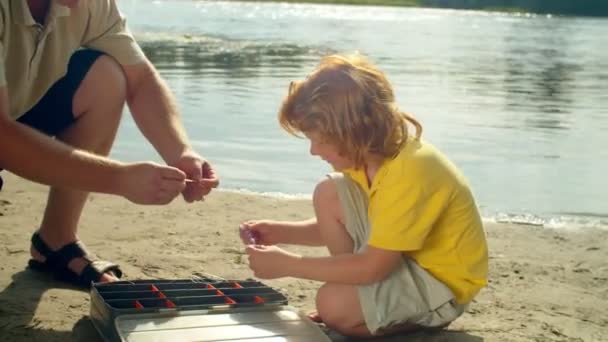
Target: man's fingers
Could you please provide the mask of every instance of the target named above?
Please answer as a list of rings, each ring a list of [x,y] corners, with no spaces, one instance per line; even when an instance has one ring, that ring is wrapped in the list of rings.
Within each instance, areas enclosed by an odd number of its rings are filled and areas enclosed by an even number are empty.
[[[182,192],[186,187],[186,183],[183,181],[181,181],[173,179],[168,179],[164,178],[161,184],[161,191],[163,191],[178,194]]]
[[[215,178],[212,179],[208,178],[197,179],[191,178],[193,179],[188,179],[184,180],[189,184],[193,184],[191,185],[207,188],[216,188],[219,184],[219,179]]]
[[[205,162],[202,167],[202,181],[206,183],[211,188],[216,188],[219,184],[219,178],[217,174],[214,169],[213,169],[209,163]]]
[[[182,181],[171,179],[163,179],[161,186],[158,193],[158,197],[161,202],[168,203],[170,202],[181,193],[183,192],[187,185]]]
[[[186,178],[186,174],[184,172],[179,169],[172,167],[163,167],[161,170],[161,176],[165,179],[172,180],[180,182],[185,182]]]
[[[169,203],[177,196],[171,192],[162,190],[157,194],[155,204],[164,205]]]
[[[193,183],[189,183],[186,188],[184,192],[184,196],[187,201],[195,201],[202,200],[205,194],[210,193],[209,192],[199,186],[199,184]]]
[[[187,182],[186,187],[184,193],[184,198],[188,201],[197,201],[202,200],[205,196],[211,192],[212,188],[207,185],[208,183],[203,180],[197,181],[193,181],[191,182]]]
[[[219,185],[219,179],[217,178],[205,178],[200,180],[199,180],[198,184],[201,186],[208,188],[217,188]]]

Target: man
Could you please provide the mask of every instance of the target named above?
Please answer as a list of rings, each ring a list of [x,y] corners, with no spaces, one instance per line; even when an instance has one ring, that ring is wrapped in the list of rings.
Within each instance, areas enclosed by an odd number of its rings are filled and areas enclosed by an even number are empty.
[[[91,261],[77,236],[78,222],[89,191],[120,195],[138,204],[167,204],[181,193],[187,202],[202,200],[219,182],[210,164],[192,149],[180,121],[172,95],[129,32],[114,0],[0,0],[0,166],[22,177],[51,186],[42,223],[32,238],[30,267],[50,272],[77,285],[89,286],[92,281],[115,281],[122,275],[119,266],[108,262]],[[106,158],[114,141],[122,110],[126,101],[139,128],[169,166],[148,162],[124,163]]]

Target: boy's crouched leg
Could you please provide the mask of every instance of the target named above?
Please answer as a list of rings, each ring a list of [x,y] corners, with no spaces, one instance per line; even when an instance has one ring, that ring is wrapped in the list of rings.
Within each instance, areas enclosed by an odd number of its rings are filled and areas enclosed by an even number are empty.
[[[433,328],[440,328],[446,326],[461,315],[464,311],[465,305],[457,304],[453,294],[447,286],[435,278],[410,258],[404,258],[402,263],[387,278],[380,282],[367,285],[357,286],[362,315],[370,332],[375,335],[384,335],[399,332]]]
[[[373,336],[366,325],[363,315],[356,286],[350,285],[326,283],[318,290],[316,298],[316,305],[318,313],[327,327],[345,336],[366,337]]]

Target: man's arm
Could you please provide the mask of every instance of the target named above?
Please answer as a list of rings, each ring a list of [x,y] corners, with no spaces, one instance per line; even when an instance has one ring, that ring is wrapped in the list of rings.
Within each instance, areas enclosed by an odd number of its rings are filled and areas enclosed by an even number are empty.
[[[123,65],[128,84],[127,97],[128,104],[136,123],[144,135],[153,145],[167,164],[173,165],[185,153],[192,150],[183,127],[180,122],[175,100],[172,94],[152,64],[147,59],[145,62],[133,65]]]
[[[78,188],[85,191],[109,193],[114,194],[119,193],[119,179],[123,168],[123,164],[83,151],[75,149],[59,141],[46,136],[31,128],[12,120],[7,112],[9,107],[6,87],[0,87],[0,166],[25,178],[45,184]],[[98,177],[101,173],[105,177]]]
[[[116,0],[85,1],[80,8],[83,16],[88,16],[88,23],[87,28],[83,35],[82,43],[84,47],[100,51],[114,58],[123,68],[127,81],[127,101],[136,123],[144,135],[152,144],[161,156],[170,166],[178,162],[182,155],[192,150],[184,130],[180,123],[174,97],[129,31],[126,24],[126,19],[120,12]]]
[[[163,158],[167,164],[178,168],[186,173],[187,177],[195,180],[197,184],[189,184],[184,191],[184,198],[189,202],[200,200],[219,184],[219,180],[210,164],[192,149],[180,120],[173,95],[152,64],[146,58],[144,62],[132,65],[122,65],[127,79],[127,100],[133,116],[139,128]]]
[[[0,87],[0,166],[18,175],[33,181],[53,186],[66,187],[87,191],[121,195],[136,203],[145,204],[164,204],[170,202],[185,186],[185,175],[178,169],[147,162],[126,164],[80,150],[74,148],[11,119],[8,113],[9,104],[6,87]]]
[[[200,200],[220,183],[218,178],[210,164],[194,151],[190,145],[183,127],[180,122],[174,98],[172,94],[153,66],[147,59],[139,46],[128,30],[125,17],[121,15],[115,0],[86,1],[86,8],[89,24],[82,40],[82,46],[101,51],[116,59],[122,66],[127,79],[127,100],[136,123],[144,135],[168,164],[181,170],[191,179],[197,181],[188,184],[183,193],[185,199],[189,202]]]

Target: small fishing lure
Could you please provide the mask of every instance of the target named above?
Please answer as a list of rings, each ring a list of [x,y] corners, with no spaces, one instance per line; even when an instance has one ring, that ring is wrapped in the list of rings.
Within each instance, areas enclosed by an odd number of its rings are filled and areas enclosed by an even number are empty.
[[[249,243],[254,245],[257,244],[258,237],[256,232],[252,231],[249,227],[242,225],[240,225],[239,228],[241,236],[244,240],[249,242]]]

